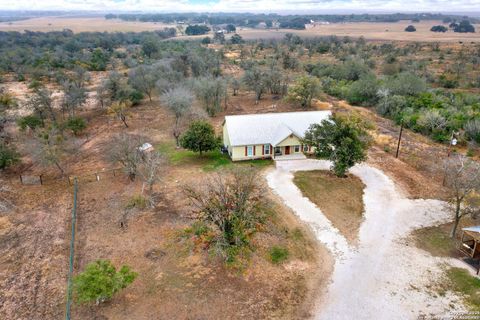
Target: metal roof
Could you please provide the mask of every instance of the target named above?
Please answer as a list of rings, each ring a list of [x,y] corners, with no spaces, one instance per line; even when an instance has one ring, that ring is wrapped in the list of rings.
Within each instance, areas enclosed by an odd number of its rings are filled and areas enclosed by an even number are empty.
[[[462,230],[466,231],[477,232],[475,233],[480,233],[480,226],[474,226],[470,227],[462,228]]]
[[[224,126],[226,126],[231,146],[238,146],[258,144],[269,144],[275,146],[292,134],[302,139],[305,133],[312,124],[319,123],[327,118],[331,115],[331,111],[306,111],[304,112],[270,113],[262,114],[256,114],[242,115],[226,116]]]

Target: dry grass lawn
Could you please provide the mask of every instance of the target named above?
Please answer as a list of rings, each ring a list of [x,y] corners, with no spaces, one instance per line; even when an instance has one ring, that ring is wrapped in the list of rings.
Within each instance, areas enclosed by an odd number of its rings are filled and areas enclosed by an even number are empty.
[[[334,23],[327,25],[321,25],[303,30],[288,30],[284,29],[274,30],[244,29],[239,31],[239,34],[246,39],[269,38],[273,38],[278,39],[283,38],[286,33],[293,33],[303,37],[310,37],[335,35],[341,37],[347,36],[357,38],[362,36],[369,40],[398,41],[424,41],[447,42],[455,42],[460,41],[469,42],[471,41],[476,42],[480,41],[480,33],[455,33],[451,31],[444,33],[439,33],[431,32],[430,28],[435,25],[444,24],[440,21],[424,21],[417,23],[413,23],[409,21],[398,21],[400,22],[380,23],[363,22],[361,23]],[[415,25],[417,32],[405,32],[404,29],[409,25]],[[478,29],[478,25],[474,25]]]
[[[53,31],[60,31],[66,28],[71,30],[74,32],[131,32],[152,31],[162,29],[166,27],[176,27],[173,25],[167,25],[162,23],[125,21],[114,19],[107,20],[102,17],[38,17],[40,18],[35,18],[11,22],[6,22],[0,23],[0,31],[17,31],[22,32],[25,30],[46,32]]]
[[[306,197],[316,204],[320,209],[332,223],[347,239],[351,243],[355,243],[358,238],[358,231],[363,218],[364,207],[363,198],[363,190],[365,186],[359,178],[349,174],[346,178],[339,178],[329,171],[318,171],[295,172],[294,182]]]

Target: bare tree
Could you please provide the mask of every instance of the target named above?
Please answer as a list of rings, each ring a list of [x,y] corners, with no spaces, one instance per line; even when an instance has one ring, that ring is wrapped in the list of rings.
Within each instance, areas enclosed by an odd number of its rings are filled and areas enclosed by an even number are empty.
[[[48,129],[33,136],[36,137],[32,140],[33,144],[31,150],[33,153],[33,158],[39,162],[45,165],[54,165],[60,172],[63,177],[65,174],[65,170],[62,164],[63,159],[66,153],[66,147],[65,140],[63,136],[59,130],[55,126]]]
[[[233,91],[233,96],[236,96],[240,88],[241,83],[240,82],[237,78],[233,78],[230,82],[231,87]]]
[[[140,150],[140,148],[144,142],[143,138],[137,135],[122,133],[115,137],[112,142],[109,157],[110,155],[110,160],[114,163],[120,163],[123,167],[125,171],[128,175],[130,180],[134,181],[137,175],[139,167],[141,164],[143,159],[142,158],[143,154]]]
[[[175,117],[175,123],[173,131],[174,136],[176,141],[176,145],[179,146],[179,138],[181,133],[180,126],[180,121],[183,116],[191,109],[194,97],[191,91],[185,87],[180,86],[169,90],[164,93],[161,98],[162,102],[174,113]]]
[[[226,248],[233,246],[242,246],[248,244],[248,239],[255,231],[258,224],[261,220],[263,209],[265,209],[266,203],[263,197],[264,192],[257,181],[256,174],[253,170],[240,170],[236,169],[230,174],[218,173],[204,182],[202,186],[196,187],[188,186],[184,188],[186,196],[192,201],[194,209],[194,216],[198,219],[214,226],[220,232],[217,242],[221,254],[226,254]]]
[[[446,174],[445,181],[451,192],[451,201],[450,201],[454,215],[454,219],[452,229],[450,235],[453,239],[455,237],[457,228],[461,219],[465,216],[469,215],[475,217],[480,211],[478,195],[480,188],[480,165],[476,162],[461,155],[457,155],[448,158],[446,164]]]
[[[75,81],[65,80],[61,85],[64,93],[62,101],[62,109],[65,114],[65,111],[69,112],[70,116],[73,117],[75,116],[75,110],[86,102],[87,96],[87,92],[82,83]]]
[[[247,87],[249,89],[255,92],[256,103],[258,103],[262,96],[265,92],[267,88],[267,79],[265,73],[261,71],[258,67],[255,67],[250,70],[247,70],[243,78],[243,81]]]
[[[104,108],[109,104],[110,100],[110,95],[108,90],[106,81],[103,81],[96,89],[96,97],[99,104],[102,109]]]
[[[221,104],[223,99],[226,95],[226,84],[223,78],[204,77],[202,78],[198,78],[195,82],[194,89],[197,96],[203,107],[210,116],[213,116],[221,110]]]
[[[26,106],[34,111],[37,116],[43,121],[48,117],[50,117],[50,120],[55,123],[57,122],[56,116],[53,104],[52,94],[51,91],[43,87],[41,87],[34,90],[32,95],[28,99]]]
[[[131,102],[129,101],[114,101],[109,108],[109,112],[116,115],[121,121],[122,121],[126,128],[128,128],[128,125],[126,121],[126,118],[128,114],[128,110],[131,106]]]
[[[14,207],[13,198],[14,200],[14,191],[9,187],[7,185],[3,180],[0,180],[0,213],[5,212],[7,212]]]
[[[160,172],[165,162],[165,160],[159,152],[155,151],[152,151],[142,155],[142,161],[139,169],[139,173],[142,178],[143,182],[142,189],[142,195],[145,187],[149,188],[148,189],[149,203],[150,201],[151,206],[154,206],[153,192],[153,188],[156,183],[160,180]]]

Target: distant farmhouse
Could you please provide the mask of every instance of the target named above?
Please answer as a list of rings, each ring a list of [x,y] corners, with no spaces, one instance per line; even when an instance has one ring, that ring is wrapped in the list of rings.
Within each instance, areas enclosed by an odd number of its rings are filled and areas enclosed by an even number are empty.
[[[278,159],[283,158],[304,158],[304,153],[312,152],[308,146],[303,146],[301,141],[304,137],[304,133],[309,129],[310,125],[321,122],[326,119],[331,115],[331,111],[309,111],[307,112],[298,112],[276,113],[242,115],[226,116],[223,125],[223,143],[233,161],[266,158]]]

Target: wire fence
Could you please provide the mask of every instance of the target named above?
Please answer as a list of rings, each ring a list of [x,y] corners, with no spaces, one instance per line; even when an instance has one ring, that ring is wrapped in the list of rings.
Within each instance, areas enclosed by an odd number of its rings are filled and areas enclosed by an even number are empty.
[[[69,269],[67,279],[67,292],[66,313],[66,320],[70,320],[71,318],[72,291],[72,279],[73,271],[75,240],[76,225],[77,207],[78,180],[75,177],[73,183],[74,190],[73,199],[72,215],[71,232],[70,250],[69,263]]]
[[[81,175],[58,177],[50,177],[43,175],[19,175],[20,182],[24,185],[44,185],[61,184],[63,183],[71,186],[76,178],[79,184],[100,181],[104,179],[109,178],[120,176],[123,173],[122,168],[112,168],[114,169],[100,170],[96,171],[87,173]]]

